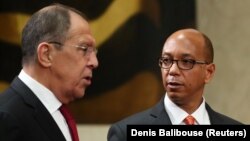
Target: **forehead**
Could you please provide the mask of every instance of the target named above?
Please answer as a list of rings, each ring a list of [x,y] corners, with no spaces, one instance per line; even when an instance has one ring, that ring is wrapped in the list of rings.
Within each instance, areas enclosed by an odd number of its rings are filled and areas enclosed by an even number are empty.
[[[191,37],[181,34],[180,35],[171,37],[168,39],[164,45],[162,53],[164,55],[170,55],[174,57],[181,57],[190,56],[196,58],[198,58],[204,56],[204,49],[203,45],[202,40],[201,38],[197,38],[192,36],[189,36]]]
[[[70,22],[71,22],[67,37],[68,40],[72,40],[78,42],[83,42],[89,44],[93,46],[95,45],[95,40],[93,36],[92,35],[91,30],[89,24],[84,18],[77,14],[73,12],[70,12]]]

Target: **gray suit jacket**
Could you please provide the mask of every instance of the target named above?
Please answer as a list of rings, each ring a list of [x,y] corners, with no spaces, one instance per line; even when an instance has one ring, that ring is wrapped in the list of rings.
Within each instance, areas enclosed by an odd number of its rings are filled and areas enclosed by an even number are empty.
[[[115,123],[111,126],[108,132],[108,141],[126,141],[127,139],[127,125],[131,124],[134,125],[172,125],[172,124],[168,115],[164,107],[164,98],[162,98],[159,103],[155,106],[149,109],[131,116]],[[243,124],[231,118],[214,111],[206,102],[206,109],[208,112],[209,117],[212,125],[227,125],[225,124],[232,125],[238,125]]]
[[[0,141],[66,141],[61,131],[54,120],[50,114],[47,110],[39,100],[33,93],[19,78],[15,78],[10,87],[4,92],[0,96]]]

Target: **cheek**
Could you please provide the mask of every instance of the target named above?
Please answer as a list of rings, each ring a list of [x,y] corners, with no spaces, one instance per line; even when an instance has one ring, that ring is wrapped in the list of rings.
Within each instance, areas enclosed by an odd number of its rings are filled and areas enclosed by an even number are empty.
[[[77,66],[78,61],[77,60],[75,56],[71,55],[72,54],[65,52],[67,53],[62,53],[57,55],[53,61],[53,65],[56,66],[53,68],[57,67],[59,70],[60,71],[65,74],[72,75],[67,73],[72,73],[72,71],[74,71]]]
[[[165,84],[166,86],[167,74],[168,72],[165,70],[161,70],[162,80],[163,86],[166,87]]]
[[[85,59],[82,57],[73,57],[67,61],[68,69],[71,73],[74,73],[71,75],[79,75],[79,73],[82,73],[84,69],[85,68],[86,68],[87,63],[86,59]]]
[[[65,61],[65,62],[60,64],[57,68],[57,72],[56,73],[62,77],[60,78],[64,78],[67,81],[72,83],[74,81],[79,81],[79,79],[81,79],[83,72],[83,70],[84,66],[76,62],[71,62]]]
[[[192,72],[194,73],[190,73],[185,75],[185,79],[187,83],[188,87],[200,87],[200,85],[203,85],[205,80],[205,79],[204,75],[199,72]]]
[[[166,78],[166,72],[163,70],[161,70],[162,80],[165,80]]]

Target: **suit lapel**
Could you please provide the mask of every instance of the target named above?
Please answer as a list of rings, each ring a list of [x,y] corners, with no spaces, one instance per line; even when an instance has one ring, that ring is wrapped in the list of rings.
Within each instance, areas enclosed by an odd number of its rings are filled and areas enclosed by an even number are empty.
[[[165,109],[164,104],[164,97],[162,98],[161,99],[155,107],[153,107],[150,115],[151,117],[152,115],[153,119],[152,123],[155,124],[163,124],[170,125],[172,124],[168,115]]]
[[[35,117],[37,121],[46,133],[51,139],[51,140],[55,141],[53,140],[58,140],[62,141],[65,140],[65,139],[61,131],[56,123],[45,107],[43,105],[39,104],[39,106],[38,104],[34,113],[34,117]]]
[[[66,141],[61,131],[54,120],[50,114],[44,106],[40,101],[28,87],[27,87],[17,76],[11,85],[11,86],[22,98],[23,96],[24,101],[28,106],[32,108],[33,112],[34,119],[37,121],[45,133],[54,141],[58,140],[62,141]]]
[[[222,120],[223,121],[220,117],[221,116],[217,116],[219,115],[206,103],[206,109],[208,113],[210,121],[212,125],[215,124],[222,124]]]
[[[152,124],[163,124],[172,125],[171,121],[165,109],[164,104],[164,96],[157,105],[153,107],[150,113],[150,114],[152,121],[148,121]],[[225,117],[215,111],[206,103],[205,106],[208,113],[209,118],[212,125],[224,124],[228,124],[232,123],[232,121],[228,121],[228,119],[226,123],[225,118]],[[235,123],[238,124],[240,123]]]

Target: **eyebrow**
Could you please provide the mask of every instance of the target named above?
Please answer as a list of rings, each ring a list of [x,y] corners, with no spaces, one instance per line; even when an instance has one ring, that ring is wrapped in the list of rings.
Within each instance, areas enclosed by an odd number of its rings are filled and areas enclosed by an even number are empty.
[[[190,57],[195,58],[193,55],[186,53],[182,54],[181,53],[181,58],[183,58]],[[171,53],[165,52],[161,55],[164,56],[169,56],[174,57]]]
[[[164,56],[168,55],[166,56],[173,56],[169,53],[165,52],[161,55]]]
[[[194,56],[190,54],[185,53],[183,54],[182,55],[183,58],[188,57],[194,57]]]
[[[90,47],[95,47],[95,43],[93,41],[86,39],[88,40],[85,39],[83,40],[81,40],[77,43],[80,45],[82,45]]]

